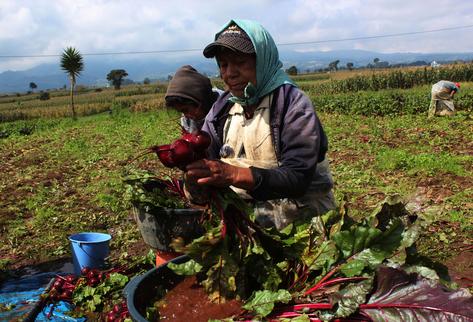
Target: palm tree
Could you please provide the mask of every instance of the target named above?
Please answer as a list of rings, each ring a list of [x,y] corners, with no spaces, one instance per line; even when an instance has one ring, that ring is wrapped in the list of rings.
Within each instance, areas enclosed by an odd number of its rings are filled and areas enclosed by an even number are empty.
[[[80,74],[84,67],[83,59],[81,55],[78,50],[72,47],[67,47],[63,52],[61,58],[61,69],[67,73],[69,77],[71,86],[70,85],[71,106],[73,118],[74,120],[77,119],[75,110],[74,105],[73,93],[75,84],[76,84],[76,79]]]

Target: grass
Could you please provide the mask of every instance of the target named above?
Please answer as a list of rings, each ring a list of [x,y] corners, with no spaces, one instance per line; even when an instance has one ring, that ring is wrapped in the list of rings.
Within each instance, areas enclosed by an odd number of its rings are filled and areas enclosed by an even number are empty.
[[[415,153],[401,149],[381,149],[378,153],[376,157],[377,166],[382,170],[387,171],[394,171],[399,170],[404,171],[411,175],[419,174],[432,176],[438,174],[449,173],[461,176],[467,174],[462,164],[465,162],[471,162],[473,158],[471,157],[458,157],[447,153],[443,153],[439,155],[435,155],[431,153]]]

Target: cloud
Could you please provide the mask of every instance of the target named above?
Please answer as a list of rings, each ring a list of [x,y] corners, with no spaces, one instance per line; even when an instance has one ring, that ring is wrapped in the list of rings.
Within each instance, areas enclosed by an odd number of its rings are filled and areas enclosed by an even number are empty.
[[[4,17],[0,20],[0,30],[3,30],[0,34],[0,40],[10,40],[14,39],[18,37],[28,37],[34,35],[35,31],[38,29],[38,25],[34,23],[31,23],[33,19],[32,14],[30,9],[22,7],[18,8],[12,8],[16,10],[14,10],[8,15]]]
[[[176,0],[171,1],[117,0],[1,0],[0,17],[0,56],[15,55],[58,54],[67,46],[75,46],[83,53],[145,51],[179,49],[199,49],[209,43],[222,25],[232,18],[254,19],[262,23],[270,32],[277,43],[288,43],[339,39],[436,29],[455,26],[470,25],[473,20],[473,2],[446,0],[441,1],[421,0],[402,1],[398,0],[334,0],[330,1],[310,0],[242,0],[233,2]],[[294,50],[364,49],[385,52],[446,52],[473,51],[473,34],[471,28],[457,31],[416,35],[401,37],[290,46]],[[0,72],[6,69],[24,69],[32,66],[45,59],[12,59],[0,58]]]
[[[402,1],[398,0],[386,1],[373,0],[357,1],[348,1],[334,0],[329,2],[325,1],[300,0],[295,6],[288,19],[293,37],[286,32],[284,42],[291,38],[296,42],[311,40],[315,41],[335,39],[343,39],[364,36],[372,36],[413,32],[465,25],[470,25],[473,20],[473,3],[448,0],[442,1]],[[422,52],[437,51],[441,52],[456,51],[472,51],[472,42],[471,29],[455,31],[456,37],[449,37],[448,32],[415,35],[391,38],[379,38],[367,40],[326,43],[317,46],[329,49],[350,49],[355,48],[388,52],[403,51]]]

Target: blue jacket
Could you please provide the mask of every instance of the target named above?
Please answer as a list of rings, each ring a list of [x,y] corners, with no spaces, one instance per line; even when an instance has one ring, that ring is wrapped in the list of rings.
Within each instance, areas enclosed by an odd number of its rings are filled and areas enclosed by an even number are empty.
[[[266,169],[250,167],[255,181],[255,188],[248,193],[256,200],[267,200],[285,198],[295,198],[302,197],[310,187],[323,191],[329,191],[333,185],[330,175],[317,175],[316,164],[324,160],[328,145],[328,141],[321,124],[309,99],[302,91],[291,85],[283,85],[273,90],[273,104],[270,111],[270,124],[273,144],[280,167],[273,169]],[[219,159],[220,150],[222,146],[224,125],[232,104],[228,100],[230,93],[224,92],[215,103],[206,118],[202,129],[210,134],[212,141],[208,151],[210,159]]]

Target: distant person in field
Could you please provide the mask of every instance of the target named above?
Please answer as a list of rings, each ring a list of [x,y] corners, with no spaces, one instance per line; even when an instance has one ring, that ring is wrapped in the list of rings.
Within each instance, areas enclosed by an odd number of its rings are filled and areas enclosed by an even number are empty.
[[[186,65],[179,68],[172,79],[169,83],[165,97],[166,106],[174,109],[182,113],[181,122],[181,126],[188,132],[193,132],[201,129],[204,122],[205,117],[216,100],[222,91],[213,87],[209,78],[201,74],[190,65]]]
[[[429,118],[436,115],[441,116],[450,116],[455,114],[455,109],[453,101],[454,95],[458,92],[460,88],[460,84],[445,80],[441,80],[432,86],[431,97],[431,102],[429,110]]]
[[[256,222],[262,226],[282,229],[296,220],[309,220],[336,207],[332,190],[333,182],[327,157],[328,141],[320,121],[308,96],[299,89],[282,69],[277,47],[271,35],[258,23],[247,20],[232,20],[216,34],[215,40],[205,48],[203,53],[206,58],[215,58],[227,90],[219,97],[206,117],[202,130],[210,134],[211,140],[207,159],[199,160],[186,167],[186,189],[188,197],[196,203],[194,192],[205,190],[209,186],[217,188],[229,187],[253,206]]]

